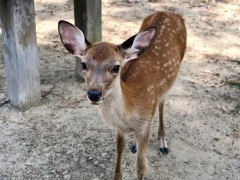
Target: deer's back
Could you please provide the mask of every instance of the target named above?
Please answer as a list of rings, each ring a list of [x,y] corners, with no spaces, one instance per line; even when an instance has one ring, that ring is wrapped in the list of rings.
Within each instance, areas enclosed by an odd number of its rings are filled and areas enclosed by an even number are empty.
[[[138,104],[144,104],[145,106],[149,106],[153,108],[153,113],[154,113],[157,102],[162,95],[168,91],[175,80],[186,48],[186,30],[183,19],[180,15],[164,12],[158,12],[145,18],[140,29],[142,31],[152,26],[156,26],[156,32],[151,43],[145,53],[137,59],[133,61],[128,62],[122,70],[121,75],[121,84],[123,89],[127,95],[125,98],[129,107]]]

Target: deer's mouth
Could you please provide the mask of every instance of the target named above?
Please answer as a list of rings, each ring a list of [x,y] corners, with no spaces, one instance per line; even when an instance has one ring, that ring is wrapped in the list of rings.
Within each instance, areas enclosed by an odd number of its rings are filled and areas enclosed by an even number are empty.
[[[102,102],[102,100],[97,100],[99,101],[90,101],[92,105],[100,105]]]
[[[93,105],[100,105],[102,103],[103,99],[103,98],[98,99],[100,100],[92,100],[88,98],[87,98],[89,102]]]

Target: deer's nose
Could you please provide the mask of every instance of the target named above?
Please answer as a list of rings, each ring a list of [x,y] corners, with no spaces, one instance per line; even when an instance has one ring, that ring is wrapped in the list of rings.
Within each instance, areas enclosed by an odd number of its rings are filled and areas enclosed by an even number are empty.
[[[102,94],[102,91],[98,90],[88,90],[87,92],[88,98],[92,101],[97,101],[101,98]]]

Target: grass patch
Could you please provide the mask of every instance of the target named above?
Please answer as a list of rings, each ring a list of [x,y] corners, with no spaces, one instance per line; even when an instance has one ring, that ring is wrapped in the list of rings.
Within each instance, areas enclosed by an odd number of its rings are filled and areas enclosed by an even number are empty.
[[[212,140],[216,142],[220,140],[221,139],[216,137]]]
[[[56,145],[60,143],[56,140],[54,140],[52,144],[53,144],[54,147]]]
[[[240,112],[240,104],[238,104],[235,109],[236,112]]]
[[[227,81],[226,84],[228,84],[228,85],[236,87],[239,91],[240,89],[240,82],[232,81]]]
[[[78,133],[73,133],[73,137],[76,138],[80,138],[80,134]]]

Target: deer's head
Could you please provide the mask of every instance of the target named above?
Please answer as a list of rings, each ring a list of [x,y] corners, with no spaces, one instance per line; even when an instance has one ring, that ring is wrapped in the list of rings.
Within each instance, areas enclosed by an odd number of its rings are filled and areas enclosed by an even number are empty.
[[[110,95],[115,86],[117,81],[116,80],[120,75],[121,69],[127,61],[136,59],[137,58],[144,53],[155,33],[155,27],[152,27],[133,36],[120,45],[116,45],[108,42],[89,43],[84,36],[81,30],[80,30],[75,26],[65,21],[60,21],[58,27],[60,36],[63,44],[68,51],[81,59],[82,66],[82,70],[84,75],[87,86],[87,93],[88,97],[92,104],[100,104],[104,98]]]

